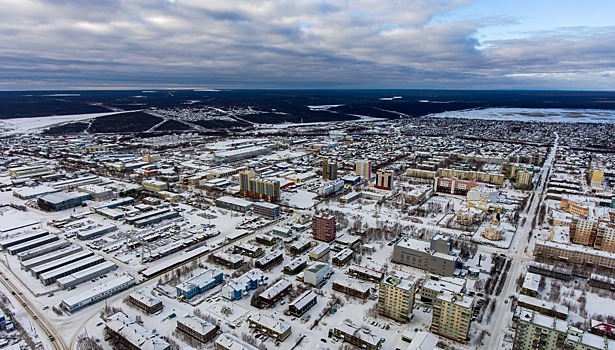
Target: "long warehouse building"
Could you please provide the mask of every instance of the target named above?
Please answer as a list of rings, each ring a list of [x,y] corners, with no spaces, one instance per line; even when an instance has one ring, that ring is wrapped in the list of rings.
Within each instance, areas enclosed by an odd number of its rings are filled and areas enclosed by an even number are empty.
[[[80,260],[57,269],[46,272],[39,275],[39,278],[44,285],[49,285],[56,282],[60,278],[64,277],[102,263],[105,262],[105,257],[97,255]]]
[[[41,231],[38,231],[22,235],[8,239],[4,240],[5,241],[0,242],[0,245],[3,250],[25,242],[33,240],[49,234],[49,232],[45,230]]]
[[[68,247],[71,243],[67,240],[63,239],[61,240],[55,241],[32,249],[18,253],[17,256],[20,261],[28,260],[60,249]]]
[[[85,269],[57,279],[56,283],[61,289],[66,289],[77,286],[77,285],[92,279],[96,278],[117,268],[116,264],[110,261],[106,261],[104,262]]]
[[[43,264],[32,268],[31,271],[32,275],[39,279],[40,274],[50,271],[54,270],[61,267],[72,263],[76,261],[90,257],[94,255],[93,251],[88,250],[84,250],[74,254],[64,257],[60,259]]]
[[[79,309],[111,296],[118,292],[128,288],[135,284],[135,279],[130,276],[121,276],[109,282],[91,289],[69,297],[61,302],[61,307],[69,312],[73,312]]]
[[[50,262],[51,262],[83,250],[82,246],[76,245],[71,245],[67,247],[47,254],[46,254],[30,259],[20,262],[22,270],[28,271],[34,267]]]
[[[22,252],[53,242],[59,240],[58,236],[54,234],[49,234],[44,236],[43,236],[8,248],[7,250],[11,255],[15,255]]]

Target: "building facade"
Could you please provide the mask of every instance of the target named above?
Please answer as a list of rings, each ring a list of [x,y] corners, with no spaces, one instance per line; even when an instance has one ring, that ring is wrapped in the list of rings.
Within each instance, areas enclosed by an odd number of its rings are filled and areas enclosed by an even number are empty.
[[[312,227],[314,239],[326,242],[332,242],[336,237],[336,223],[335,216],[331,215],[328,213],[321,214],[315,214],[313,217]]]
[[[434,333],[459,342],[465,343],[468,337],[468,333],[470,328],[472,313],[472,309],[474,306],[474,298],[461,294],[457,294],[447,291],[442,291],[434,301],[433,306],[432,324],[430,330]]]
[[[380,284],[378,303],[378,313],[383,316],[388,317],[401,322],[408,322],[411,318],[412,311],[414,306],[414,302],[415,286],[414,282],[407,279],[391,276],[386,276]]]

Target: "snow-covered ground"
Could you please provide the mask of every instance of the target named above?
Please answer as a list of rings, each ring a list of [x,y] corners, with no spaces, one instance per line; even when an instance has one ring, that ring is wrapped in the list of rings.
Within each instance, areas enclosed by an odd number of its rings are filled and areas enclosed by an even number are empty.
[[[561,123],[615,123],[615,111],[611,110],[573,109],[535,109],[513,108],[487,108],[485,109],[476,109],[457,111],[444,112],[430,115],[431,117],[446,118],[480,119],[489,120],[524,121]]]

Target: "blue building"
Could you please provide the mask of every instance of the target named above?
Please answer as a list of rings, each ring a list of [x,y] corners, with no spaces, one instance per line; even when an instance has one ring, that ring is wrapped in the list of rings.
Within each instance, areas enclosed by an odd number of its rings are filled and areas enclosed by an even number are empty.
[[[211,269],[176,286],[176,292],[184,298],[189,299],[193,297],[206,291],[211,289],[222,282],[224,277],[223,273],[215,269]]]
[[[249,291],[257,289],[259,286],[264,284],[264,273],[258,269],[254,269],[237,278],[235,281],[230,282],[223,286],[221,292],[221,296],[226,299],[232,301],[241,299],[249,294]]]

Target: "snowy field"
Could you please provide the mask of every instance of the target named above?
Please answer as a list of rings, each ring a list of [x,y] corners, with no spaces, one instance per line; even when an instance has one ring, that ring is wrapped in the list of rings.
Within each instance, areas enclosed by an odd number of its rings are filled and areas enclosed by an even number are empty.
[[[430,117],[445,118],[455,118],[474,119],[491,120],[514,121],[550,122],[557,123],[606,123],[610,124],[615,123],[615,111],[611,110],[606,110],[558,109],[533,109],[511,108],[488,108],[486,109],[477,109],[445,112],[430,115]]]

